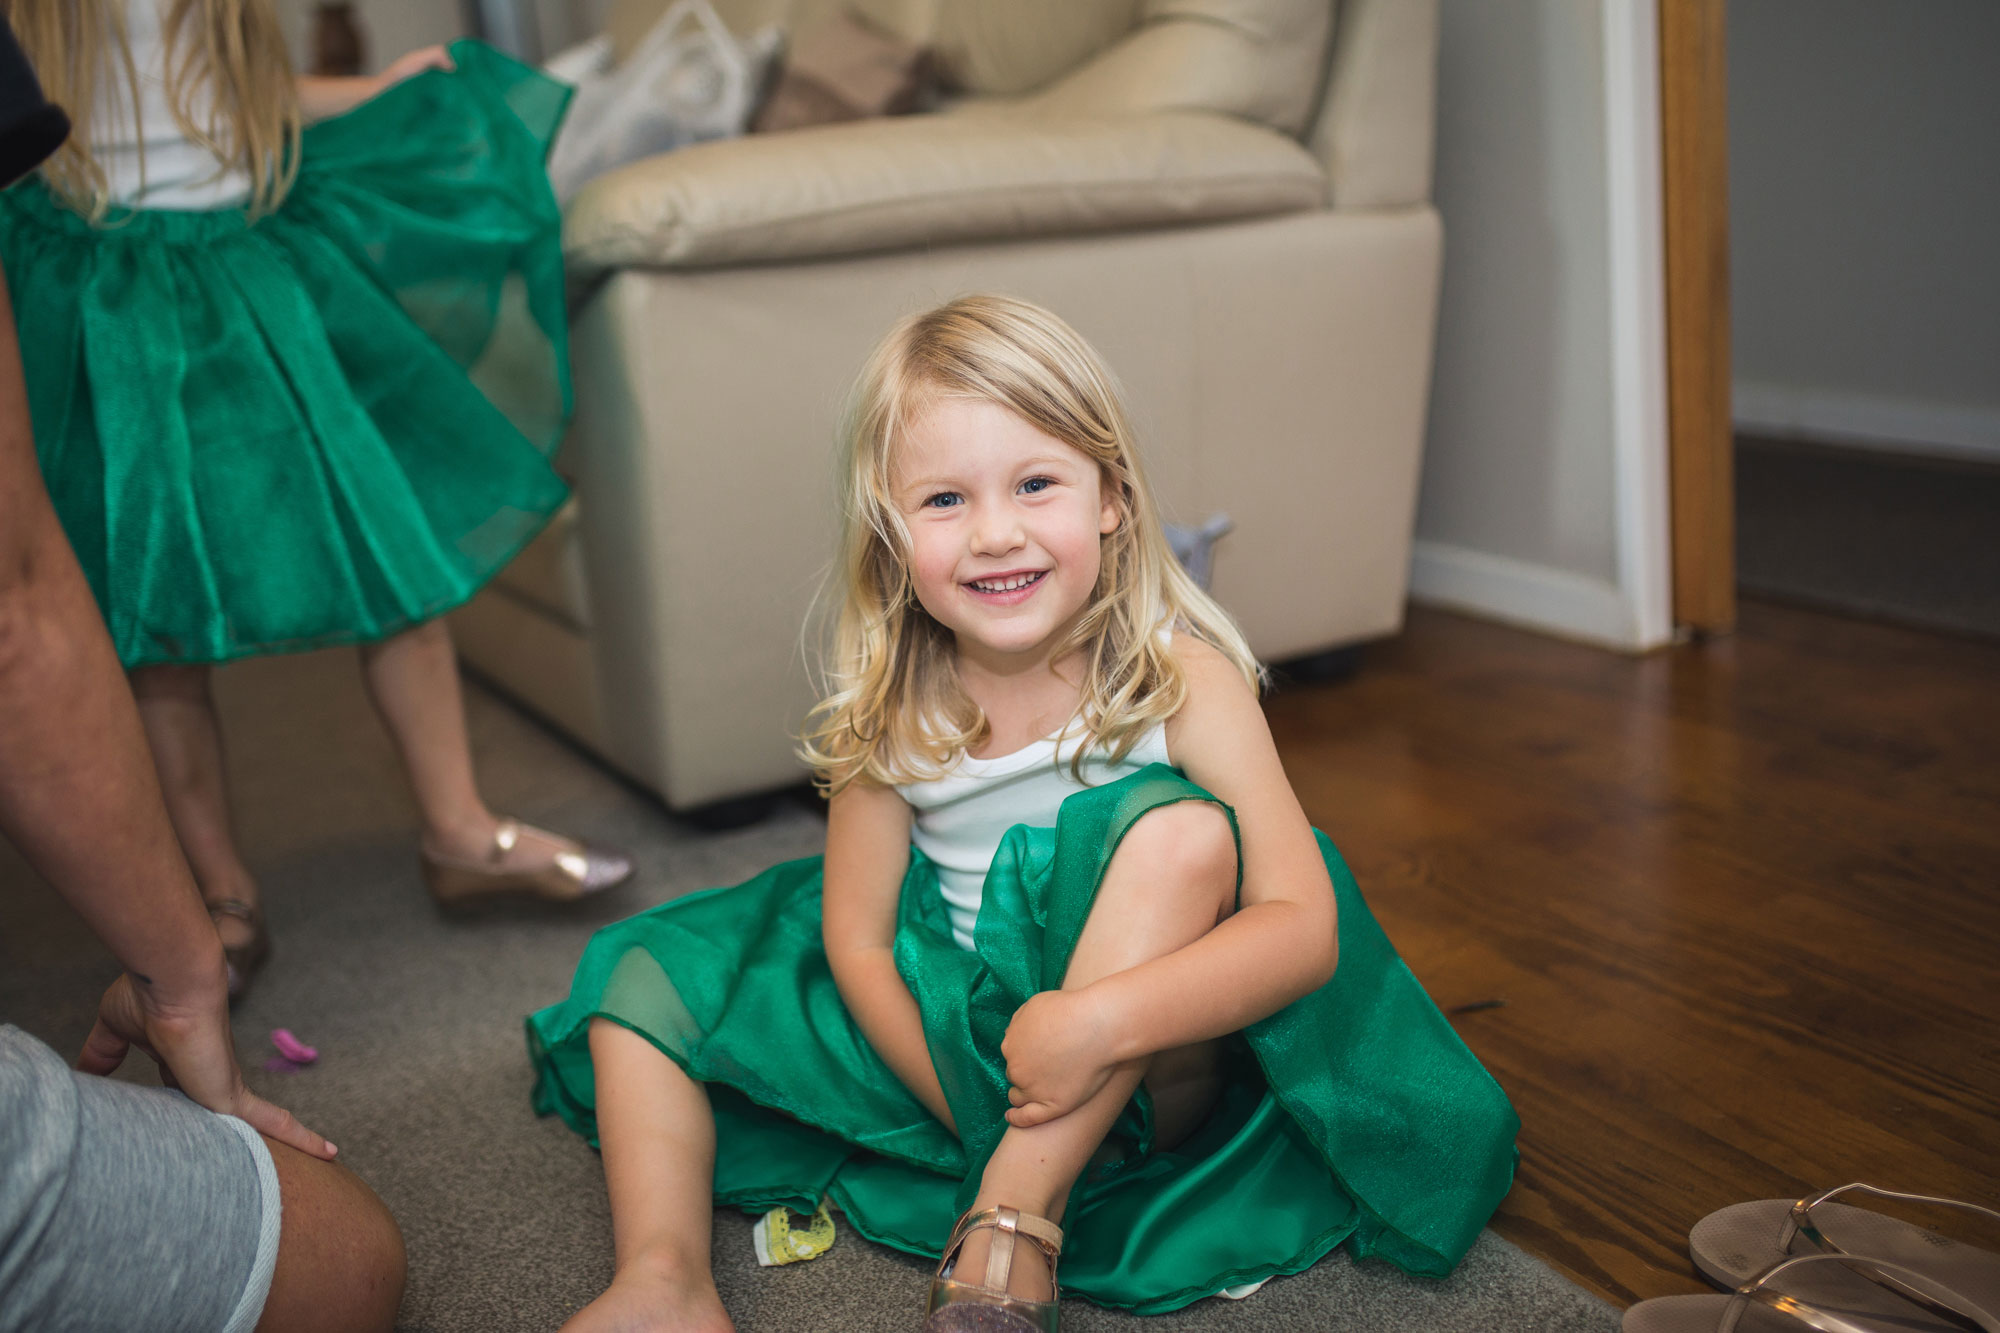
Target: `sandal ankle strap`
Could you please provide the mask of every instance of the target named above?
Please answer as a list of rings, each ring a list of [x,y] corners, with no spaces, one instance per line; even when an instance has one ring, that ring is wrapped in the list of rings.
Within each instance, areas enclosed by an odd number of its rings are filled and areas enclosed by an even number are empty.
[[[978,1229],[993,1229],[996,1233],[989,1250],[983,1286],[989,1290],[1002,1293],[1007,1291],[1017,1237],[1024,1237],[1042,1249],[1049,1262],[1052,1274],[1062,1249],[1064,1237],[1062,1230],[1047,1219],[1006,1206],[998,1206],[975,1213],[969,1212],[960,1218],[940,1260],[939,1271],[940,1276],[968,1237]]]

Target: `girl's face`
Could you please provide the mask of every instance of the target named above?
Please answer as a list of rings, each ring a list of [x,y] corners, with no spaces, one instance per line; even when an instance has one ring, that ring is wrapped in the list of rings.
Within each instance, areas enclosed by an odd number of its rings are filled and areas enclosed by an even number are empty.
[[[1088,602],[1097,582],[1101,537],[1116,530],[1121,514],[1114,496],[1104,494],[1099,466],[1082,452],[1042,432],[1006,408],[984,400],[944,399],[929,406],[906,432],[892,471],[892,497],[911,535],[910,570],[918,599],[927,611],[955,634],[960,652],[999,666],[1044,658]]]

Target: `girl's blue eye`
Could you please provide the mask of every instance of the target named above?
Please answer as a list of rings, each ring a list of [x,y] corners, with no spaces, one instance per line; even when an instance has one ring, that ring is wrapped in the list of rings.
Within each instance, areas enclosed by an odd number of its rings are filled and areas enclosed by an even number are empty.
[[[925,507],[948,508],[962,503],[962,497],[955,493],[945,492],[933,495],[924,501]]]
[[[1050,478],[1044,477],[1034,477],[1023,482],[1020,489],[1024,494],[1037,494],[1054,484]]]

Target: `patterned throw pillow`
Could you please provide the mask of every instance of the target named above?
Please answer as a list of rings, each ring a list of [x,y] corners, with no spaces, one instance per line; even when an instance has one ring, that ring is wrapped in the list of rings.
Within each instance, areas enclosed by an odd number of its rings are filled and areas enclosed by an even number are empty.
[[[801,32],[790,46],[776,85],[752,125],[754,132],[767,133],[884,115],[901,114],[921,109],[935,92],[935,69],[929,48],[870,26],[848,11]]]

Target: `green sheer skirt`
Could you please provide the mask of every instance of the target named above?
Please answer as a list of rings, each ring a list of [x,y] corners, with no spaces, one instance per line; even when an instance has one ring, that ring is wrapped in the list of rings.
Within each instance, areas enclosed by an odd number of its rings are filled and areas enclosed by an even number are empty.
[[[1104,871],[1123,836],[1149,811],[1178,801],[1215,799],[1170,768],[1157,766],[1066,799],[1055,829],[1013,828],[989,871],[971,953],[953,943],[934,868],[915,850],[901,897],[895,960],[920,1009],[933,1061],[964,1140],[955,1139],[894,1077],[843,1007],[823,952],[820,930],[821,858],[783,863],[740,885],[692,894],[598,931],[585,951],[569,999],[527,1018],[527,1044],[536,1069],[534,1106],[597,1142],[588,1025],[598,1015],[637,1031],[709,1088],[718,1126],[716,1200],[759,1211],[782,1204],[807,1213],[829,1196],[866,1238],[935,1258],[1004,1129],[1007,1083],[999,1047],[1013,1012],[1033,993],[1059,985]],[[1413,1273],[1443,1277],[1462,1257],[1512,1183],[1518,1121],[1505,1095],[1462,1043],[1390,946],[1333,846],[1319,835],[1339,903],[1340,964],[1332,982],[1239,1034],[1221,1103],[1202,1128],[1170,1151],[1153,1146],[1150,1102],[1142,1088],[1069,1201],[1061,1276],[1066,1293],[1145,1314],[1172,1310],[1227,1287],[1304,1269],[1344,1242],[1356,1257],[1378,1255]]]
[[[568,493],[549,462],[571,407],[559,212],[542,165],[570,90],[476,42],[453,46],[457,70],[426,72],[304,133],[297,183],[274,213],[253,220],[244,209],[119,211],[96,226],[62,206],[37,179],[0,195],[0,246],[19,330],[39,460],[53,501],[126,665],[201,661],[383,638],[460,604],[539,530]]]

